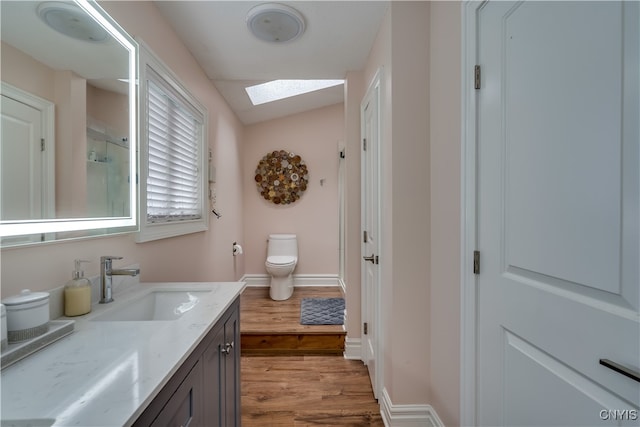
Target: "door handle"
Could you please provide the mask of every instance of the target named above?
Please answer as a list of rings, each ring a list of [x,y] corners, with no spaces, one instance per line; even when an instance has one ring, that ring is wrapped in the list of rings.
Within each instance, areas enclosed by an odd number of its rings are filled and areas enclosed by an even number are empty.
[[[640,372],[629,368],[614,362],[608,359],[600,359],[599,362],[602,365],[634,380],[637,382],[640,382]]]
[[[365,261],[369,261],[374,264],[378,264],[378,256],[376,256],[373,254],[370,256],[363,256],[363,258]]]

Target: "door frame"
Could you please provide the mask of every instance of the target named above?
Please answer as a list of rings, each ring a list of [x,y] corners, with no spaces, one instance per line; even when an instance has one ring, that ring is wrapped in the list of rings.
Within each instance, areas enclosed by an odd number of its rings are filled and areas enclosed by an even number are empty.
[[[377,152],[376,158],[377,182],[372,191],[377,193],[377,231],[376,235],[378,239],[377,255],[383,258],[382,229],[382,196],[381,185],[382,179],[381,148],[383,127],[381,110],[383,103],[383,70],[381,66],[376,71],[368,85],[360,105],[360,166],[361,180],[360,184],[361,204],[360,229],[361,237],[364,221],[364,166],[364,152],[361,145],[365,129],[365,102],[376,94],[372,91],[377,88],[377,126],[378,142],[375,148]],[[374,356],[375,372],[372,387],[377,398],[381,398],[384,387],[383,365],[380,356],[380,349],[383,348],[382,312],[380,308],[381,298],[381,286],[382,264],[378,264],[375,287],[376,291],[373,324],[372,328],[376,333]],[[360,258],[361,268],[361,279],[360,283],[361,295],[361,335],[362,339],[361,354],[361,360],[365,361],[364,316],[368,312],[367,297],[364,291],[365,269],[364,261]],[[363,256],[363,243],[361,238],[361,256]]]
[[[477,277],[473,272],[473,253],[477,248],[477,146],[476,123],[477,111],[474,78],[474,68],[477,63],[478,48],[477,39],[477,14],[485,5],[487,1],[466,0],[462,7],[462,35],[461,40],[462,48],[461,73],[462,77],[461,142],[461,258],[460,273],[461,280],[460,323],[461,344],[460,365],[460,425],[476,425],[476,372],[477,312],[476,308],[477,292]]]

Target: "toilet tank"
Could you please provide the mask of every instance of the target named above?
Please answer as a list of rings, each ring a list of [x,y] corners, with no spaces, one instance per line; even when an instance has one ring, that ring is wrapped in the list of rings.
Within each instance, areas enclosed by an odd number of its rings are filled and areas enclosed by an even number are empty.
[[[298,255],[297,238],[295,234],[270,234],[268,242],[268,256],[293,256],[297,258]]]

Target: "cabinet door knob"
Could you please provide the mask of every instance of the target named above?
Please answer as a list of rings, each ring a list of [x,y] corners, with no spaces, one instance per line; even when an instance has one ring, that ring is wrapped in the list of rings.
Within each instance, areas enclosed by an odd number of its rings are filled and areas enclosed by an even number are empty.
[[[226,343],[224,347],[225,348],[221,348],[220,352],[226,355],[230,354],[234,346],[234,342],[230,342],[232,343]]]

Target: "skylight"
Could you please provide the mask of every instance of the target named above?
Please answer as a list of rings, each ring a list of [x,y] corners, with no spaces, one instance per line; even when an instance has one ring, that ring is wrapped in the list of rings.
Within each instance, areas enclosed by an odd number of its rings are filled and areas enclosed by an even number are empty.
[[[245,89],[254,106],[307,93],[344,84],[344,80],[275,80],[265,83],[247,87]]]

